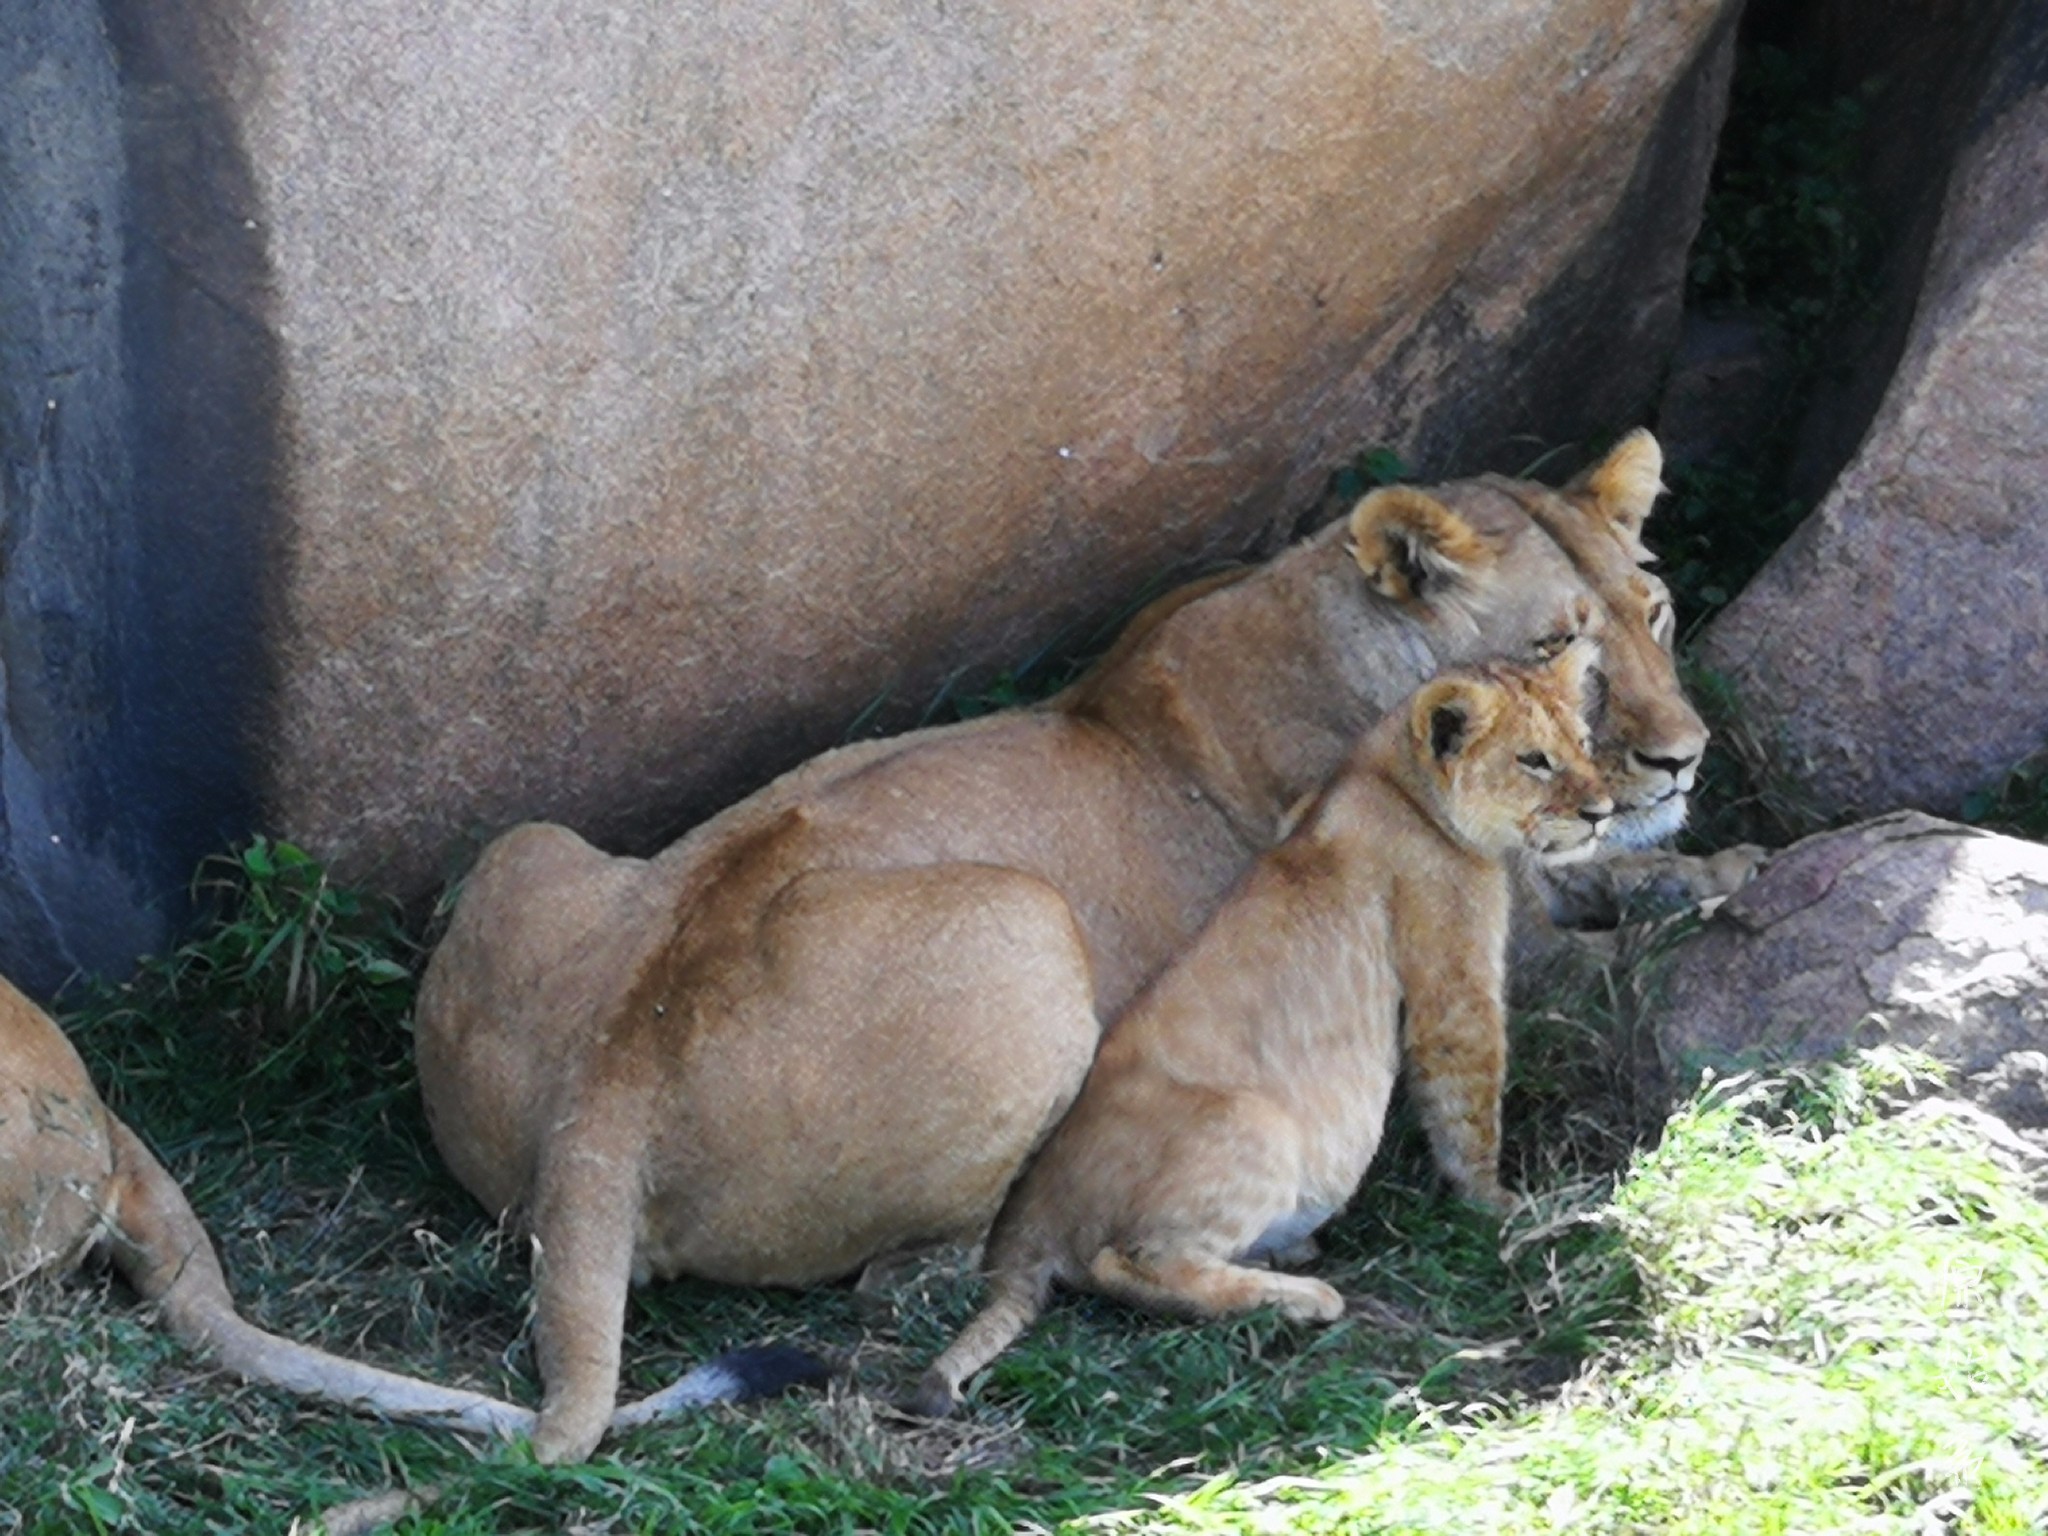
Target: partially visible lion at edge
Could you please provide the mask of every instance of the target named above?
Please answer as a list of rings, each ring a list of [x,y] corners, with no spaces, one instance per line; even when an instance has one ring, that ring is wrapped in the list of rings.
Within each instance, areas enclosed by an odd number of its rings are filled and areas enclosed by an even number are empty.
[[[420,1077],[434,1136],[452,1171],[493,1214],[523,1211],[537,1246],[537,1356],[545,1390],[534,1447],[549,1462],[588,1456],[613,1419],[629,1283],[684,1274],[740,1284],[803,1286],[844,1276],[885,1255],[982,1234],[1014,1175],[1076,1094],[1097,1045],[1093,1027],[1052,1038],[1022,1030],[976,983],[983,969],[1086,945],[1099,1019],[1111,1019],[1192,934],[1370,724],[1438,670],[1473,660],[1551,655],[1585,625],[1601,640],[1594,743],[1618,806],[1609,842],[1639,847],[1677,830],[1708,734],[1675,676],[1671,601],[1639,537],[1661,483],[1662,453],[1640,430],[1562,490],[1496,476],[1372,492],[1341,520],[1261,566],[1193,583],[1146,608],[1088,675],[1043,705],[826,752],[709,820],[651,861],[607,856],[559,825],[523,824],[491,843],[469,879],[427,973],[416,1020]],[[618,1411],[623,1425],[667,1411],[660,1395]]]
[[[265,1331],[238,1315],[215,1249],[180,1187],[134,1132],[105,1107],[75,1050],[52,1019],[9,983],[0,979],[0,1298],[40,1272],[67,1269],[102,1248],[142,1297],[155,1304],[168,1331],[243,1378],[387,1418],[507,1436],[530,1431],[532,1412],[474,1392],[437,1386],[336,1356]]]

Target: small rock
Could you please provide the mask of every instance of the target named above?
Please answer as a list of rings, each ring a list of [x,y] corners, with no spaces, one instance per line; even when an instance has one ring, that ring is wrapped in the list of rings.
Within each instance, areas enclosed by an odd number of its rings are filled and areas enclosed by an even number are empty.
[[[1817,1057],[1881,1039],[1921,1049],[1967,1074],[1958,1086],[1973,1098],[2028,1125],[2048,1121],[2048,847],[1906,812],[1810,838],[1779,854],[1670,955],[1654,1005],[1658,1043],[1667,1063],[1680,1064],[1746,1056]]]

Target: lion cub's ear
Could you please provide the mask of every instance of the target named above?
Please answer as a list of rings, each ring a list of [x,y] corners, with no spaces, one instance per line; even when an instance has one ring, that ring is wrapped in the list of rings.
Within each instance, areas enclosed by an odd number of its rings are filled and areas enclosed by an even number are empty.
[[[1449,507],[1414,487],[1398,486],[1375,490],[1358,503],[1350,518],[1350,550],[1372,587],[1395,601],[1423,600],[1443,585],[1472,579],[1492,566],[1496,555],[1491,545]]]
[[[1476,679],[1464,677],[1437,678],[1417,691],[1411,705],[1411,731],[1418,749],[1428,761],[1444,766],[1464,752],[1491,722],[1500,704],[1500,690]]]
[[[1637,428],[1622,438],[1601,462],[1582,473],[1568,488],[1568,493],[1590,496],[1594,510],[1612,523],[1640,562],[1651,558],[1651,552],[1641,543],[1640,534],[1657,497],[1666,489],[1661,480],[1663,454],[1654,436],[1647,428]]]
[[[1587,679],[1599,663],[1601,656],[1600,642],[1595,638],[1584,634],[1576,637],[1544,665],[1554,685],[1573,712],[1584,713]]]

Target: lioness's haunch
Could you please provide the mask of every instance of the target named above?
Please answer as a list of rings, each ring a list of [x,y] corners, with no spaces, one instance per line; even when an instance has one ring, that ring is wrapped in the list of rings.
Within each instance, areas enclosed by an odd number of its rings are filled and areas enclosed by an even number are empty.
[[[492,1211],[528,1210],[539,1250],[537,1347],[546,1390],[535,1447],[548,1460],[587,1455],[612,1414],[629,1280],[686,1273],[736,1283],[802,1285],[841,1275],[895,1249],[982,1233],[1018,1166],[1062,1114],[1094,1056],[1094,1013],[1112,1017],[1196,930],[1306,792],[1324,783],[1366,726],[1446,666],[1487,657],[1528,658],[1555,648],[1586,608],[1607,649],[1595,742],[1625,826],[1649,832],[1674,823],[1706,735],[1676,683],[1657,579],[1638,568],[1640,528],[1660,487],[1657,445],[1640,432],[1565,490],[1495,478],[1374,492],[1347,518],[1258,569],[1197,584],[1148,608],[1089,676],[1044,706],[826,753],[709,821],[651,862],[605,856],[560,826],[524,825],[485,850],[428,970],[417,1015],[418,1066],[436,1141],[456,1176]],[[1074,953],[1077,932],[1096,1009],[1053,1027],[1022,1029],[979,980],[990,969],[1040,965],[1048,991],[1071,983],[1047,957]]]
[[[1504,993],[1509,896],[1503,859],[1517,850],[1550,862],[1585,857],[1614,806],[1586,750],[1581,685],[1592,642],[1577,641],[1547,667],[1463,669],[1433,680],[1368,735],[1280,846],[1263,854],[1198,935],[1110,1029],[1076,1103],[1010,1193],[989,1237],[990,1302],[925,1374],[913,1405],[926,1415],[950,1412],[964,1383],[1039,1315],[1054,1283],[1091,1289],[1137,1304],[1208,1318],[1271,1304],[1296,1319],[1333,1321],[1344,1302],[1325,1282],[1248,1265],[1295,1247],[1350,1199],[1376,1151],[1404,1043],[1412,1088],[1439,1163],[1463,1193],[1498,1207],[1506,1201],[1497,1176],[1506,1049]],[[1019,985],[1009,999],[1021,1022],[1089,1000],[1037,995]],[[988,986],[1003,990],[1014,978],[992,973]]]
[[[238,1315],[212,1244],[176,1182],[126,1125],[105,1108],[76,1053],[52,1020],[8,983],[0,979],[0,1292],[45,1269],[68,1267],[102,1244],[139,1294],[156,1303],[170,1331],[244,1378],[385,1417],[508,1436],[530,1432],[532,1412],[473,1392],[444,1388],[335,1356],[264,1331]]]

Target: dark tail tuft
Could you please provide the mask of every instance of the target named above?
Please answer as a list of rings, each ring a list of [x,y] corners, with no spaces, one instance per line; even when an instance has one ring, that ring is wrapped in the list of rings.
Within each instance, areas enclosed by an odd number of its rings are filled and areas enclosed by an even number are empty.
[[[795,1386],[820,1383],[830,1378],[832,1370],[824,1360],[796,1347],[780,1344],[748,1347],[730,1351],[696,1367],[668,1387],[644,1399],[618,1408],[610,1421],[613,1431],[654,1423],[680,1412],[720,1402],[737,1402],[772,1396]]]
[[[770,1344],[739,1348],[722,1354],[693,1370],[692,1377],[720,1373],[729,1385],[719,1400],[742,1401],[777,1395],[793,1387],[819,1385],[830,1379],[833,1371],[827,1362],[797,1346]]]

